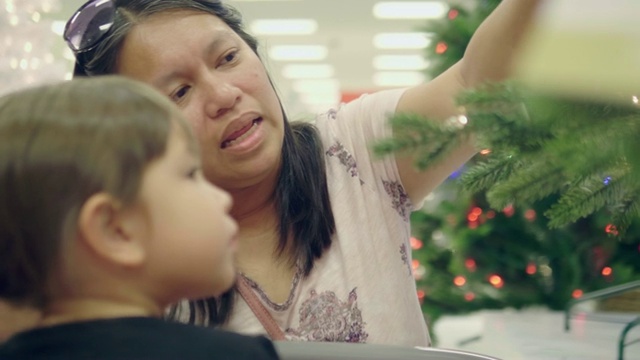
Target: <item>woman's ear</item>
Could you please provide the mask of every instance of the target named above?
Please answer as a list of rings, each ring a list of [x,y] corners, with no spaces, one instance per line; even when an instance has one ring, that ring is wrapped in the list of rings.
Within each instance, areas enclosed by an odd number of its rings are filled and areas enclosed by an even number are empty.
[[[125,208],[120,201],[105,193],[99,193],[90,197],[81,208],[78,220],[78,238],[86,247],[90,251],[100,258],[120,266],[133,267],[141,265],[145,259],[144,219],[140,211]]]

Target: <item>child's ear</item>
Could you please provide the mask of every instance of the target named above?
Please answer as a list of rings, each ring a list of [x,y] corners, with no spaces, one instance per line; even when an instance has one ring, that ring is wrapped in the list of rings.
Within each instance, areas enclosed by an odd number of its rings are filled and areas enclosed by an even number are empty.
[[[103,259],[121,266],[134,267],[141,265],[144,261],[146,253],[143,238],[140,230],[143,229],[139,212],[124,208],[120,201],[105,193],[99,193],[90,197],[81,208],[78,220],[78,239],[84,243],[95,255]]]

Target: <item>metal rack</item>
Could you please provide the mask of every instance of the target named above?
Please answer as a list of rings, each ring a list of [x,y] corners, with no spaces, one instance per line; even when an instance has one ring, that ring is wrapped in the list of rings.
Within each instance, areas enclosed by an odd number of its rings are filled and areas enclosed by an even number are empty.
[[[573,300],[568,303],[565,309],[564,316],[564,323],[565,331],[570,331],[570,319],[572,315],[571,311],[574,306],[585,301],[598,300],[608,298],[640,288],[640,280],[631,282],[615,286],[584,294],[582,297]],[[619,337],[618,346],[618,360],[624,360],[624,351],[625,347],[635,343],[640,343],[640,339],[633,340],[628,342],[626,338],[630,330],[635,327],[640,325],[640,316],[627,323]]]
[[[493,357],[475,353],[456,350],[397,346],[387,345],[367,344],[328,343],[318,342],[275,341],[274,343],[280,357],[284,360],[360,360],[364,359],[373,360],[489,360],[500,360]]]

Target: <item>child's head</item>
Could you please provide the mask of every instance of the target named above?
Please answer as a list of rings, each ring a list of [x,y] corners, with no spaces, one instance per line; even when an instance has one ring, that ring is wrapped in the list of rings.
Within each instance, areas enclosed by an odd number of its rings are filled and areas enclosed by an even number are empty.
[[[234,244],[230,243],[238,228],[228,213],[232,202],[226,193],[208,183],[201,175],[198,149],[189,129],[172,103],[146,85],[117,77],[100,77],[38,87],[0,97],[0,296],[18,304],[28,304],[43,307],[56,299],[106,296],[125,301],[149,298],[157,304],[165,306],[176,300],[217,295],[232,286],[235,271],[232,258]]]

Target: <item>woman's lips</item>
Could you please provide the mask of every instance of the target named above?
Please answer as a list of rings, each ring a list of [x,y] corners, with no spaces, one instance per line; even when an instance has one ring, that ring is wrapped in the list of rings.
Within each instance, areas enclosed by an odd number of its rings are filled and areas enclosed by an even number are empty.
[[[258,118],[236,131],[231,134],[222,142],[221,147],[223,149],[232,146],[237,143],[241,142],[248,137],[254,132],[257,127],[257,125],[263,118]]]

